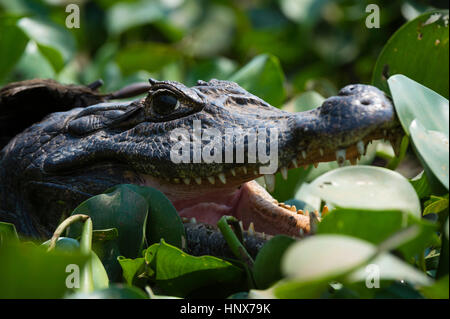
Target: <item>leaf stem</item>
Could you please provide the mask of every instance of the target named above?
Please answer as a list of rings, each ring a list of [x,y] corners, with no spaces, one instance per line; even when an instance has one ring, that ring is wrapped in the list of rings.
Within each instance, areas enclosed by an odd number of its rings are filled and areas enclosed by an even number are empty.
[[[50,244],[47,250],[48,251],[50,251],[54,249],[56,245],[56,243],[58,239],[65,230],[67,227],[76,222],[81,221],[81,222],[85,221],[89,218],[91,218],[87,215],[81,214],[77,214],[71,216],[66,219],[58,226],[53,235],[50,241]]]

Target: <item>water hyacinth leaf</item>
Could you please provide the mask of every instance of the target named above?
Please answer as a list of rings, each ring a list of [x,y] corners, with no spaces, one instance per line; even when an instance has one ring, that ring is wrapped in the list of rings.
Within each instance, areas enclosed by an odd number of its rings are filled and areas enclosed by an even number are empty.
[[[353,166],[336,169],[322,175],[310,184],[311,190],[315,195],[321,198],[325,201],[337,207],[348,208],[355,208],[373,210],[400,210],[408,212],[418,217],[421,217],[421,211],[420,202],[414,189],[407,179],[398,173],[384,168],[368,166]]]
[[[91,251],[91,258],[89,262],[87,262],[91,264],[92,273],[93,285],[94,290],[103,289],[108,287],[109,285],[109,278],[105,268],[102,262],[95,252]]]
[[[144,227],[148,211],[148,205],[146,200],[140,195],[127,187],[120,185],[110,190],[108,193],[95,196],[87,200],[78,206],[72,214],[82,214],[89,215],[92,219],[95,229],[100,229],[117,228],[119,234],[118,243],[121,255],[131,258],[138,256],[144,241]],[[81,233],[79,222],[70,226],[68,233],[68,237],[77,238]]]
[[[422,172],[410,180],[410,182],[414,188],[420,199],[422,199],[430,196],[432,191],[428,181],[427,178],[426,173],[425,175],[423,170]]]
[[[253,268],[253,274],[256,284],[259,289],[267,289],[269,286],[282,278],[281,267],[281,258],[288,247],[295,242],[295,239],[284,235],[277,235],[267,242],[258,253]]]
[[[425,207],[423,214],[424,216],[432,213],[436,214],[448,210],[449,204],[449,194],[447,194],[443,196],[437,196],[431,195],[430,200],[426,201],[424,205]]]
[[[275,56],[267,54],[263,54],[257,56],[230,77],[228,80],[235,82],[251,93],[257,96],[272,105],[277,107],[283,104],[285,98],[284,79],[284,74],[281,68],[279,60]]]
[[[437,179],[449,190],[449,146],[448,125],[447,128],[447,134],[433,130],[429,130],[423,126],[421,122],[417,120],[413,120],[410,126],[410,132],[415,148],[420,153],[419,157],[432,172]]]
[[[166,243],[162,240],[160,244],[155,244],[148,248],[154,252],[151,254],[146,254],[146,261],[154,271],[154,279],[159,287],[167,294],[180,297],[191,296],[202,291],[207,291],[209,297],[217,295],[225,297],[236,291],[243,291],[242,286],[245,282],[244,275],[244,271],[227,261],[211,256],[205,256],[197,257],[189,255],[177,248]],[[220,287],[220,289],[215,288]]]
[[[398,246],[397,250],[402,253],[407,260],[413,258],[436,240],[436,225],[413,217],[412,215],[396,210],[387,210],[383,211],[379,210],[343,209],[338,208],[326,215],[318,226],[317,234],[337,234],[350,236],[368,241],[375,245],[381,243],[385,240],[399,231],[413,225],[418,227],[418,231],[417,235],[406,242]]]
[[[425,287],[421,287],[420,292],[421,290],[422,294],[428,298],[433,299],[449,299],[449,275],[446,275],[434,283],[433,285]]]
[[[448,10],[438,10],[424,13],[415,19],[406,23],[391,37],[383,49],[378,58],[373,72],[372,83],[386,92],[392,91],[391,85],[388,86],[387,80],[390,75],[403,74],[412,79],[421,83],[445,97],[449,98],[449,41]],[[411,97],[415,96],[415,91],[409,91]]]
[[[299,283],[303,282],[307,283],[313,281],[338,279],[344,282],[354,282],[366,280],[367,274],[365,266],[368,261],[379,269],[380,279],[393,280],[404,280],[415,284],[424,285],[428,285],[432,283],[431,279],[421,272],[397,258],[387,253],[382,253],[375,257],[377,252],[377,247],[366,241],[351,237],[338,235],[317,235],[302,240],[289,247],[282,261],[282,268],[285,275]]]
[[[52,65],[56,71],[61,70],[65,63],[71,59],[75,50],[75,41],[71,33],[66,28],[49,22],[34,18],[24,17],[18,21],[17,25],[28,37],[36,42],[41,52],[48,60]]]
[[[182,221],[175,208],[168,198],[161,192],[154,188],[127,184],[122,187],[126,187],[134,191],[146,199],[149,209],[148,216],[146,222],[146,240],[148,245],[158,243],[163,238],[166,243],[170,244],[182,249],[185,249],[186,243],[186,236],[184,227]]]
[[[429,130],[436,131],[449,135],[449,103],[447,99],[438,94],[434,91],[411,79],[403,75],[399,74],[389,78],[388,82],[398,117],[405,132],[409,135],[411,123],[416,119]]]

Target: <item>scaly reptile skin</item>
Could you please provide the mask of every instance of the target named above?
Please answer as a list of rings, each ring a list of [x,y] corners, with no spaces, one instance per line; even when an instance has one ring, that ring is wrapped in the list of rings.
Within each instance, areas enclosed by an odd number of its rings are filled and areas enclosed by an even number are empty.
[[[172,163],[169,152],[177,141],[170,140],[170,132],[177,128],[184,128],[192,134],[194,120],[200,120],[203,129],[214,128],[224,136],[227,127],[245,130],[256,128],[266,131],[275,127],[278,132],[278,169],[285,177],[288,169],[320,162],[349,159],[353,161],[363,153],[368,142],[378,138],[394,139],[398,136],[399,125],[391,102],[383,93],[374,87],[363,85],[349,85],[342,89],[337,96],[328,98],[321,107],[302,113],[285,112],[273,107],[232,82],[213,80],[207,82],[199,81],[197,86],[189,88],[177,82],[151,80],[147,97],[130,102],[106,102],[52,114],[13,138],[0,152],[0,220],[14,223],[21,234],[37,237],[49,237],[59,222],[84,200],[116,184],[131,183],[156,187],[167,195],[181,216],[189,218],[195,217],[198,222],[213,224],[224,214],[237,216],[247,229],[252,221],[257,231],[272,234],[282,233],[294,236],[309,231],[309,217],[298,213],[273,199],[266,190],[253,181],[259,175],[260,162],[249,163],[247,155],[248,143],[245,144],[245,163]],[[8,89],[0,92],[0,109],[8,107]],[[266,183],[273,188],[273,176],[266,175]],[[103,101],[107,99],[94,94],[94,101]],[[89,99],[84,99],[80,106],[90,105]],[[218,142],[225,150],[225,137]],[[67,85],[60,90],[75,90]],[[29,98],[26,102],[33,106],[34,100]],[[53,95],[50,99],[59,99],[63,98]],[[19,97],[16,103],[25,103]],[[203,141],[203,147],[210,142]]]

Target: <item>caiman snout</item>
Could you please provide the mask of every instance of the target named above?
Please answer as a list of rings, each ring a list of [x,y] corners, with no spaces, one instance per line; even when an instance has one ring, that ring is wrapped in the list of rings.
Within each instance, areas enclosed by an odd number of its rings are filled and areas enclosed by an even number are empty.
[[[375,139],[389,139],[395,147],[401,131],[391,100],[383,92],[376,88],[368,85],[355,84],[346,86],[340,90],[338,95],[326,99],[321,106],[313,110],[296,114],[295,122],[299,157],[297,158],[299,166],[318,162],[338,160],[342,164],[346,159],[350,159],[352,163],[358,158],[365,153],[365,148],[368,142]]]

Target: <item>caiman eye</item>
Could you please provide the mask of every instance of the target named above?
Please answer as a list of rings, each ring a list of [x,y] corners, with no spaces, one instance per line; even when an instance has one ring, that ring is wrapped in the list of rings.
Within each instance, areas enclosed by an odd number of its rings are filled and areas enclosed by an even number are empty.
[[[153,96],[152,101],[152,107],[155,113],[159,114],[160,115],[167,115],[171,113],[178,108],[179,104],[177,97],[171,94],[167,93],[161,93]]]

